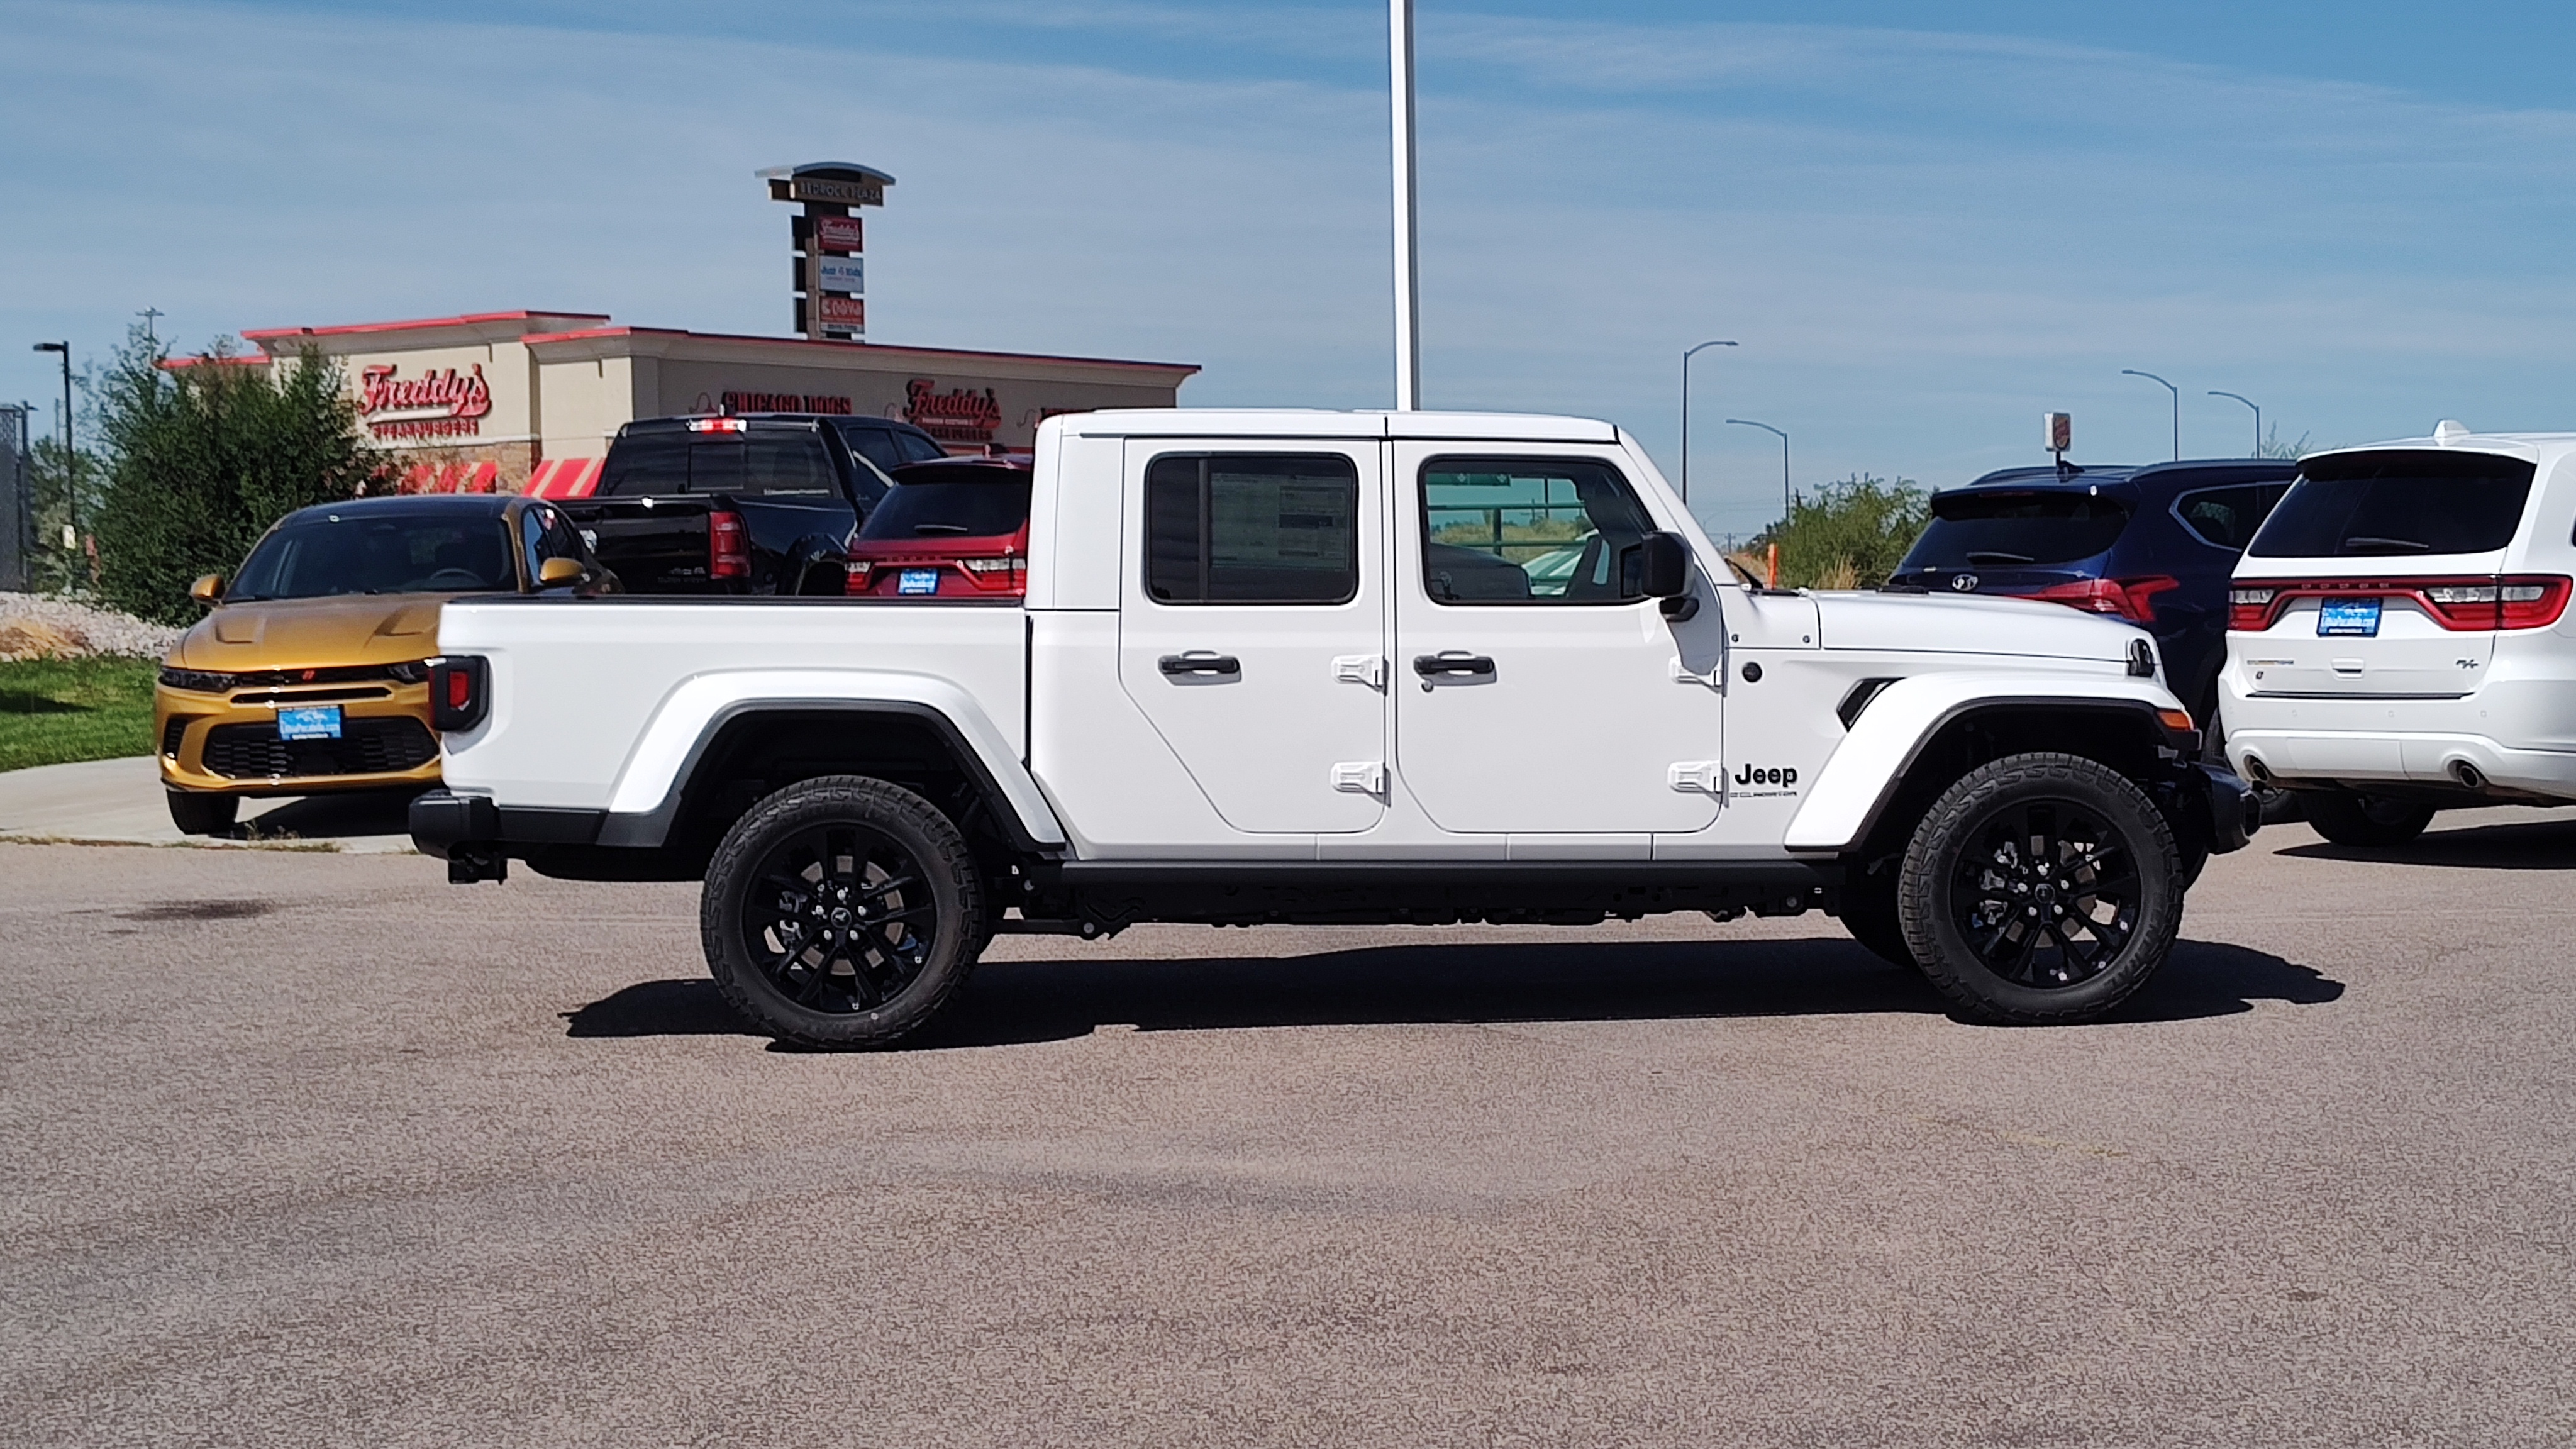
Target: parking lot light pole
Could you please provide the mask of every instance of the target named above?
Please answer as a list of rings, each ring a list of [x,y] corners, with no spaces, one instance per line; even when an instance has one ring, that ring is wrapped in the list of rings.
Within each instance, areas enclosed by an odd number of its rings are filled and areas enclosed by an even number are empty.
[[[2155,374],[2133,369],[2121,369],[2122,375],[2136,376],[2150,380],[2166,387],[2172,395],[2173,417],[2173,459],[2179,460],[2179,390],[2175,385]]]
[[[1689,469],[1690,463],[1689,440],[1690,395],[1689,380],[1690,361],[1699,351],[1716,346],[1735,347],[1737,343],[1730,340],[1710,340],[1698,344],[1683,352],[1681,362],[1681,412],[1680,491],[1682,501],[1687,505],[1689,498]]]
[[[1390,76],[1395,294],[1396,411],[1419,409],[1418,274],[1416,228],[1414,31],[1412,0],[1390,0]]]
[[[33,345],[34,351],[60,354],[63,395],[63,435],[67,520],[76,538],[78,534],[76,453],[74,446],[73,396],[69,346],[67,341],[40,342]]]
[[[2209,395],[2229,398],[2240,402],[2252,409],[2254,426],[2254,443],[2248,457],[2260,457],[2262,445],[2261,411],[2259,405],[2239,394],[2220,390],[2210,390]]]
[[[1790,463],[1790,435],[1785,431],[1764,422],[1729,418],[1725,421],[1730,425],[1750,426],[1768,431],[1779,437],[1782,445],[1783,477],[1783,525],[1788,524],[1792,508],[1791,474]]]

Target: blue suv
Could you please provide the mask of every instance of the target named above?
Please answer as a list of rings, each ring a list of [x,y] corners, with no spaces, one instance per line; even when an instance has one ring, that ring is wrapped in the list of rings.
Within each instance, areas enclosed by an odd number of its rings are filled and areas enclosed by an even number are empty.
[[[2169,686],[2203,724],[2213,745],[2220,738],[2215,681],[2225,657],[2229,579],[2238,556],[2297,474],[2297,464],[2284,460],[2179,461],[2145,466],[2057,466],[2001,470],[1931,497],[1931,522],[1888,581],[1893,587],[1996,594],[2054,601],[2128,620],[2155,636]]]

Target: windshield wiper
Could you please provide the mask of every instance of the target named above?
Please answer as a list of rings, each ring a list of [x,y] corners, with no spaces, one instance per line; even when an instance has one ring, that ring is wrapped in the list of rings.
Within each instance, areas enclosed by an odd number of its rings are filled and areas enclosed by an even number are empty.
[[[962,535],[969,532],[967,526],[949,523],[920,523],[915,525],[913,530],[916,535],[931,534],[953,534]]]
[[[2372,536],[2356,536],[2343,539],[2343,547],[2348,550],[2359,548],[2374,551],[2422,552],[2431,550],[2429,544],[2414,540]]]
[[[1972,551],[1966,554],[1967,561],[1971,563],[1996,564],[2028,564],[2035,561],[2032,557],[2012,553],[1996,551]]]

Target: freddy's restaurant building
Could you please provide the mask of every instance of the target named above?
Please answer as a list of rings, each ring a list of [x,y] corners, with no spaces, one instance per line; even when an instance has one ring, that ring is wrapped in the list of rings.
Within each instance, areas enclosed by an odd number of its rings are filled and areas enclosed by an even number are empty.
[[[629,420],[687,413],[778,411],[883,416],[911,421],[960,454],[1031,447],[1039,420],[1064,411],[1176,405],[1179,385],[1199,369],[1192,365],[721,335],[615,325],[603,315],[516,311],[416,321],[244,331],[265,363],[291,362],[309,347],[346,371],[363,427],[374,442],[414,460],[404,482],[408,491],[523,491],[551,497],[581,497],[595,487],[608,440]]]

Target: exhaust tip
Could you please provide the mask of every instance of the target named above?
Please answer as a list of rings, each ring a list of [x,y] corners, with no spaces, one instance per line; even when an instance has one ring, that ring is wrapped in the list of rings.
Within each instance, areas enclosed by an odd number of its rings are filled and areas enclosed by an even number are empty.
[[[2476,766],[2465,760],[2451,762],[2449,771],[2454,780],[2463,787],[2474,790],[2483,789],[2487,783],[2486,779]]]
[[[2272,775],[2259,757],[2249,755],[2246,760],[2246,774],[2255,784],[2267,786],[2272,783]]]

